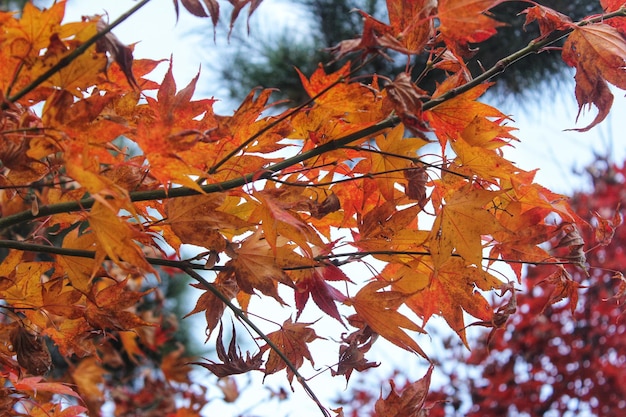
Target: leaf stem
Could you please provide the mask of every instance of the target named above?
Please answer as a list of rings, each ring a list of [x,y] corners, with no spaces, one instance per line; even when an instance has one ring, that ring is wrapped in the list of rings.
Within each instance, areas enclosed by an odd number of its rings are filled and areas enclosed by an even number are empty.
[[[235,314],[237,318],[243,322],[263,339],[271,349],[275,351],[278,356],[284,361],[286,365],[293,373],[307,394],[318,406],[325,417],[331,417],[328,412],[296,367],[275,343],[247,317],[244,311],[233,304],[228,297],[224,295],[221,291],[191,268],[187,268],[183,267],[182,270],[198,282],[218,298]]]
[[[45,253],[64,256],[70,256],[94,259],[96,255],[95,251],[59,247],[55,246],[30,243],[21,241],[7,240],[0,240],[0,248],[14,249],[23,251],[32,252]],[[430,252],[426,250],[422,251],[397,251],[390,250],[382,251],[350,252],[315,256],[313,260],[319,262],[336,260],[340,258],[353,258],[338,263],[334,261],[332,265],[341,266],[363,258],[367,256],[383,255],[388,256],[398,255],[419,256],[431,256]],[[183,269],[188,268],[196,270],[214,271],[220,271],[224,268],[219,265],[214,266],[210,268],[206,268],[204,264],[194,263],[190,259],[174,260],[151,257],[145,257],[146,261],[152,265]],[[577,262],[565,260],[563,261],[549,260],[532,262],[512,259],[508,259],[489,257],[482,257],[483,260],[532,265],[577,265]],[[304,265],[296,266],[282,267],[285,271],[317,268],[321,265]],[[454,253],[450,255],[456,257],[460,257],[459,254]],[[563,257],[559,259],[568,259]]]
[[[390,117],[373,125],[333,141],[324,144],[303,153],[270,165],[261,172],[250,173],[241,177],[215,184],[208,184],[200,186],[203,193],[215,193],[236,188],[255,181],[269,178],[277,172],[330,151],[338,148],[360,139],[377,134],[386,129],[395,126],[400,120],[396,117]],[[86,198],[81,200],[41,206],[38,213],[34,215],[29,209],[0,219],[0,229],[31,220],[57,214],[90,209],[95,202],[95,198]],[[134,202],[156,200],[188,196],[200,194],[198,190],[185,187],[180,187],[167,190],[162,189],[158,190],[138,191],[129,193],[130,200]]]

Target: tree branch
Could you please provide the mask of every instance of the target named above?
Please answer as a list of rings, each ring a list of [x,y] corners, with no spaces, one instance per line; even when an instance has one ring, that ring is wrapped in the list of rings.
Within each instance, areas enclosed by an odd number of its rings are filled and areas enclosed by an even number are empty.
[[[48,70],[42,74],[21,90],[14,95],[6,98],[8,103],[12,103],[22,98],[40,85],[52,76],[67,66],[104,36],[121,23],[148,3],[151,0],[142,0],[101,31],[75,49],[75,50],[62,58]],[[0,107],[4,110],[8,108],[7,103],[2,103]]]
[[[307,394],[318,406],[325,417],[330,417],[330,415],[319,399],[295,366],[278,346],[271,341],[271,339],[250,320],[243,310],[234,305],[218,288],[198,274],[193,268],[182,268],[180,269],[201,284],[205,289],[209,291],[222,301],[236,316],[240,320],[243,322],[263,339],[271,349],[275,351],[278,356],[284,361],[286,365],[293,373]]]

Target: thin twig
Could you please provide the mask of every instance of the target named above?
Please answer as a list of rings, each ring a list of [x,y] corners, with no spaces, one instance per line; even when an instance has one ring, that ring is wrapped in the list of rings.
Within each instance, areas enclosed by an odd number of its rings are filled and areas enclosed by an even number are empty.
[[[294,365],[280,348],[261,330],[249,319],[243,310],[234,305],[227,296],[226,296],[214,285],[205,279],[194,270],[190,268],[182,268],[182,270],[202,285],[205,289],[209,291],[222,301],[237,317],[240,320],[261,337],[274,352],[282,359],[301,385],[307,394],[318,406],[325,417],[330,417],[329,413],[308,384],[303,376],[299,373],[298,368]]]

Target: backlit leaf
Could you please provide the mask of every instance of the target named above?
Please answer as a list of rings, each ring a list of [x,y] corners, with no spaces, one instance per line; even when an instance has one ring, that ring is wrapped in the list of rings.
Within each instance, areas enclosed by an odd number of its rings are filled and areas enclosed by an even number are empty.
[[[603,23],[595,23],[583,26],[577,26],[567,39],[562,52],[563,60],[569,65],[576,68],[576,86],[575,93],[579,108],[579,116],[584,107],[592,104],[599,109],[595,118],[588,126],[574,130],[583,132],[590,129],[604,120],[608,114],[613,102],[613,96],[608,87],[607,82],[626,91],[626,68],[624,64],[626,57],[626,40],[615,28]]]
[[[282,325],[280,330],[267,334],[268,338],[282,351],[297,370],[303,365],[305,359],[314,364],[313,359],[307,345],[317,339],[320,338],[310,326],[313,323],[303,323],[293,322],[290,317]],[[275,373],[287,367],[285,362],[274,350],[271,349],[265,367],[265,374],[267,375]],[[287,368],[287,378],[291,382],[294,376],[292,369]],[[262,352],[270,349],[269,345],[263,345]]]
[[[353,306],[360,318],[375,332],[397,346],[409,351],[417,353],[426,358],[428,357],[415,341],[403,329],[424,333],[423,329],[405,316],[396,310],[405,302],[408,297],[406,294],[396,291],[379,291],[390,284],[384,281],[373,281],[363,286],[354,297],[348,299],[343,303]]]

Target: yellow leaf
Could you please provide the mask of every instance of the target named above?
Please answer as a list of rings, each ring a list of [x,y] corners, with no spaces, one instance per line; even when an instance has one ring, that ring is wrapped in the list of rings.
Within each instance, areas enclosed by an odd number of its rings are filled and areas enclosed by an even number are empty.
[[[371,173],[380,173],[383,175],[377,175],[376,180],[381,193],[387,201],[391,201],[395,199],[395,184],[405,181],[403,170],[409,168],[412,162],[411,158],[417,158],[417,151],[428,142],[422,139],[416,138],[404,138],[404,126],[400,124],[387,134],[376,138],[377,152],[371,153]]]
[[[425,333],[423,329],[405,316],[396,310],[404,303],[408,296],[402,292],[394,291],[378,291],[390,284],[385,281],[374,281],[369,283],[359,290],[355,297],[348,299],[344,303],[348,305],[352,305],[361,319],[364,320],[371,329],[392,343],[408,351],[417,353],[426,358],[428,357],[419,346],[403,329]]]
[[[111,208],[106,206],[100,202],[96,202],[93,207],[88,216],[88,220],[91,228],[95,234],[98,242],[96,249],[96,259],[98,263],[100,262],[107,256],[116,263],[124,268],[122,261],[126,262],[132,266],[148,272],[156,273],[149,263],[147,262],[140,246],[135,240],[143,236],[126,221],[113,212]]]
[[[445,197],[445,202],[433,225],[428,245],[431,251],[435,266],[439,267],[449,260],[454,250],[470,264],[481,265],[482,259],[482,249],[481,236],[496,232],[502,228],[493,214],[488,210],[494,199],[503,192],[478,189],[469,184],[460,189],[454,190]]]

